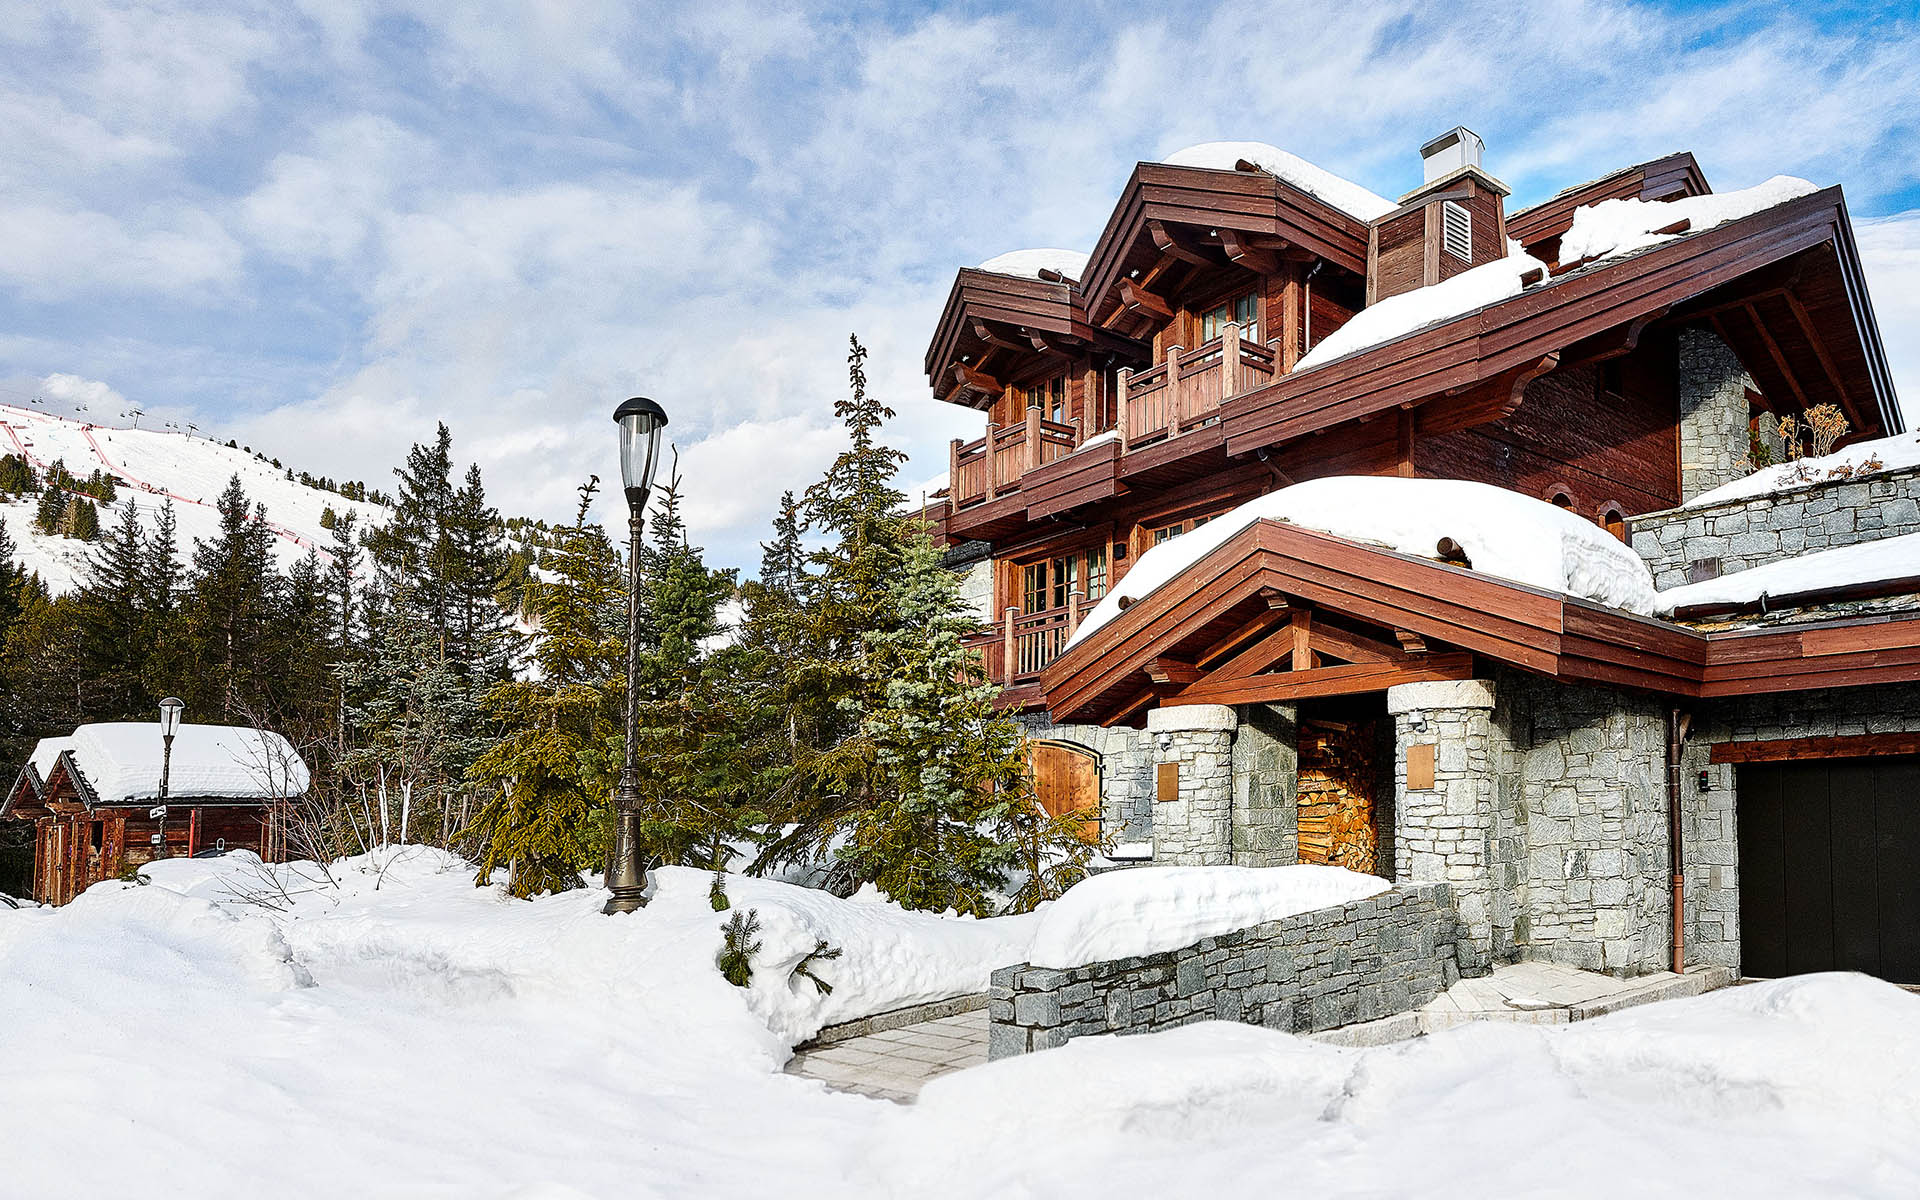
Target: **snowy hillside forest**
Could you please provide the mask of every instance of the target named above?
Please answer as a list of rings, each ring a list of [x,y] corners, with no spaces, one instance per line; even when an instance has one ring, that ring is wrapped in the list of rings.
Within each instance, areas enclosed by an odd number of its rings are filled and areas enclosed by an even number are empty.
[[[628,571],[621,550],[588,515],[599,480],[583,482],[574,519],[559,528],[502,518],[476,466],[461,468],[447,427],[395,469],[391,493],[300,477],[291,467],[179,432],[106,428],[29,410],[0,408],[0,493],[11,495],[0,531],[0,746],[10,778],[38,740],[92,721],[150,720],[161,696],[180,695],[193,722],[255,724],[286,734],[312,766],[314,783],[289,836],[294,854],[323,861],[406,840],[459,852],[519,897],[570,890],[604,858],[623,747]],[[965,637],[973,628],[953,580],[892,481],[903,457],[880,439],[891,410],[866,393],[863,348],[849,353],[850,398],[838,406],[851,446],[803,497],[783,496],[757,579],[709,567],[684,528],[677,475],[657,480],[641,559],[637,656],[645,848],[655,863],[708,869],[803,866],[841,895],[872,882],[909,907],[976,913],[1029,907],[1069,886],[1092,851],[1074,817],[1049,818],[1031,802],[1019,729],[998,712]],[[27,827],[0,828],[0,893],[25,891]]]

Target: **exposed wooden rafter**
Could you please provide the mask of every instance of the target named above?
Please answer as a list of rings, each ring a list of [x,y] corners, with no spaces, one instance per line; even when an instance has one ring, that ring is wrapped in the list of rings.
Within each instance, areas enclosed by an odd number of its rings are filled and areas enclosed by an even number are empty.
[[[1280,268],[1277,256],[1268,250],[1257,247],[1243,234],[1237,231],[1225,228],[1218,230],[1222,245],[1229,259],[1237,265],[1260,274],[1277,274]]]
[[[1195,266],[1206,267],[1216,266],[1217,262],[1200,250],[1179,237],[1162,222],[1157,220],[1149,220],[1146,225],[1147,231],[1156,248],[1162,255],[1183,261]]]

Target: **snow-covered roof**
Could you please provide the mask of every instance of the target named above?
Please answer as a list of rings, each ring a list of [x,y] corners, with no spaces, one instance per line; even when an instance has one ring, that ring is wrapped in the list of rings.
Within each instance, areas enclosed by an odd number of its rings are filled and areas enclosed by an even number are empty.
[[[1904,433],[1895,436],[1859,442],[1825,456],[1805,458],[1764,468],[1740,479],[1696,496],[1680,507],[1697,508],[1762,497],[1803,486],[1920,466],[1920,434]]]
[[[1528,272],[1537,272],[1544,278],[1544,265],[1510,241],[1508,256],[1465,271],[1443,281],[1388,297],[1361,310],[1334,332],[1318,341],[1296,364],[1295,371],[1310,369],[1519,294],[1524,288],[1521,280]]]
[[[1643,614],[1652,613],[1656,595],[1649,569],[1636,553],[1605,530],[1552,504],[1492,485],[1470,481],[1366,476],[1339,476],[1300,483],[1254,499],[1192,531],[1148,550],[1085,618],[1068,645],[1075,644],[1120,613],[1123,597],[1129,605],[1170,581],[1241,530],[1261,519],[1277,520],[1414,555],[1438,559],[1438,542],[1444,538],[1458,543],[1477,572]]]
[[[45,782],[60,754],[73,746],[73,740],[70,736],[41,738],[29,758],[29,764],[38,772],[40,779]]]
[[[169,796],[243,800],[298,796],[309,786],[309,769],[285,738],[277,733],[247,727],[182,724],[173,742],[169,771]],[[156,722],[115,722],[81,725],[71,738],[70,757],[101,805],[115,805],[157,797],[164,749]]]
[[[1233,171],[1238,161],[1244,160],[1362,221],[1371,222],[1398,207],[1394,202],[1282,149],[1262,142],[1222,141],[1199,144],[1179,150],[1161,160],[1164,165]]]
[[[1077,281],[1083,277],[1089,258],[1086,252],[1055,248],[1037,248],[1012,251],[998,255],[979,264],[977,270],[993,273],[1036,279],[1042,270],[1056,271],[1068,279]]]
[[[1817,190],[1806,181],[1780,175],[1752,188],[1669,201],[1614,199],[1576,209],[1570,231],[1561,238],[1560,261],[1591,265],[1622,257],[1680,237],[1686,237],[1787,202]],[[1532,287],[1549,286],[1542,264],[1509,238],[1507,257],[1477,266],[1441,282],[1391,296],[1361,310],[1335,332],[1319,341],[1297,364],[1294,371],[1307,370],[1509,299]],[[1656,234],[1652,231],[1671,227],[1684,219],[1690,224],[1681,234]],[[1533,284],[1523,285],[1521,279],[1534,270],[1542,273]]]
[[[1712,579],[1668,589],[1658,594],[1656,611],[1663,614],[1701,605],[1754,605],[1764,597],[1787,597],[1818,590],[1880,583],[1920,577],[1920,534],[1907,534],[1786,558]]]
[[[1560,242],[1560,261],[1619,257],[1681,236],[1689,236],[1813,193],[1818,188],[1808,180],[1787,176],[1776,176],[1750,188],[1667,201],[1652,201],[1635,198],[1610,199],[1575,209],[1571,226]],[[1690,225],[1683,233],[1660,235],[1653,232],[1684,220]]]

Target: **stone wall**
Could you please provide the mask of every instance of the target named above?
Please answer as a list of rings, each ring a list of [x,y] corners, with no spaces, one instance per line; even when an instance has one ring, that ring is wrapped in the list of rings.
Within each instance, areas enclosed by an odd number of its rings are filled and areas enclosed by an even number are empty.
[[[1824,481],[1753,499],[1648,514],[1630,519],[1632,545],[1653,571],[1656,586],[1663,589],[1749,568],[1794,555],[1920,531],[1920,469],[1904,469],[1851,480]]]
[[[1670,895],[1667,872],[1666,774],[1666,709],[1654,698],[1593,687],[1574,687],[1507,673],[1499,685],[1514,704],[1506,717],[1520,766],[1519,786],[1527,851],[1523,915],[1515,937],[1522,956],[1625,976],[1666,969],[1670,962]]]
[[[1151,1032],[1203,1020],[1231,1020],[1303,1034],[1417,1009],[1458,979],[1462,969],[1456,956],[1457,923],[1448,886],[1435,883],[1399,886],[1377,896],[1205,939],[1179,950],[1064,969],[1020,965],[997,969],[992,976],[989,1056],[996,1059],[1064,1044],[1072,1038],[1101,1034]]]
[[[1713,330],[1702,328],[1681,329],[1678,339],[1678,367],[1680,494],[1683,501],[1744,476],[1749,468],[1749,402],[1746,394],[1753,385],[1737,356]]]
[[[1152,839],[1154,784],[1153,742],[1141,731],[1125,727],[1106,728],[1095,725],[1055,724],[1042,712],[1023,714],[1017,718],[1030,738],[1074,744],[1091,750],[1100,758],[1103,830],[1112,834],[1117,843],[1145,843]]]
[[[1920,683],[1816,691],[1712,701],[1697,706],[1694,727],[1683,753],[1683,850],[1689,963],[1714,963],[1736,969],[1740,967],[1737,818],[1737,767],[1708,761],[1715,742],[1775,740],[1808,737],[1920,732]],[[1702,793],[1697,781],[1704,770],[1710,787]]]
[[[1154,745],[1155,764],[1174,764],[1178,769],[1178,787],[1172,799],[1157,795],[1153,807],[1152,831],[1155,863],[1182,865],[1226,865],[1232,862],[1233,735],[1239,721],[1233,708],[1217,705],[1177,705],[1152,709],[1148,714],[1147,733]]]
[[[1523,851],[1502,808],[1511,809],[1510,792],[1501,790],[1511,775],[1506,731],[1493,721],[1494,687],[1488,681],[1407,684],[1387,689],[1387,708],[1395,723],[1394,878],[1399,881],[1450,883],[1462,926],[1460,962],[1463,969],[1476,970],[1512,958],[1518,877],[1512,866]],[[1409,787],[1408,761],[1415,747],[1431,747],[1436,759],[1432,788]]]
[[[1286,866],[1298,861],[1297,786],[1297,709],[1289,705],[1250,705],[1241,710],[1241,723],[1232,743],[1232,803],[1231,828],[1233,864],[1249,866]]]

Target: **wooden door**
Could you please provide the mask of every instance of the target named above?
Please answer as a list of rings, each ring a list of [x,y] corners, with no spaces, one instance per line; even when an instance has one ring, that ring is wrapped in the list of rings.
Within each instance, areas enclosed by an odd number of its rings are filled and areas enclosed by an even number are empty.
[[[1100,769],[1098,756],[1085,748],[1062,743],[1036,742],[1031,744],[1030,759],[1037,799],[1043,810],[1054,817],[1079,812],[1087,815],[1083,836],[1090,841],[1098,840],[1101,814]]]
[[[1920,758],[1817,761],[1739,767],[1738,832],[1742,973],[1762,978],[1829,970],[1860,970],[1902,984],[1920,984]]]

